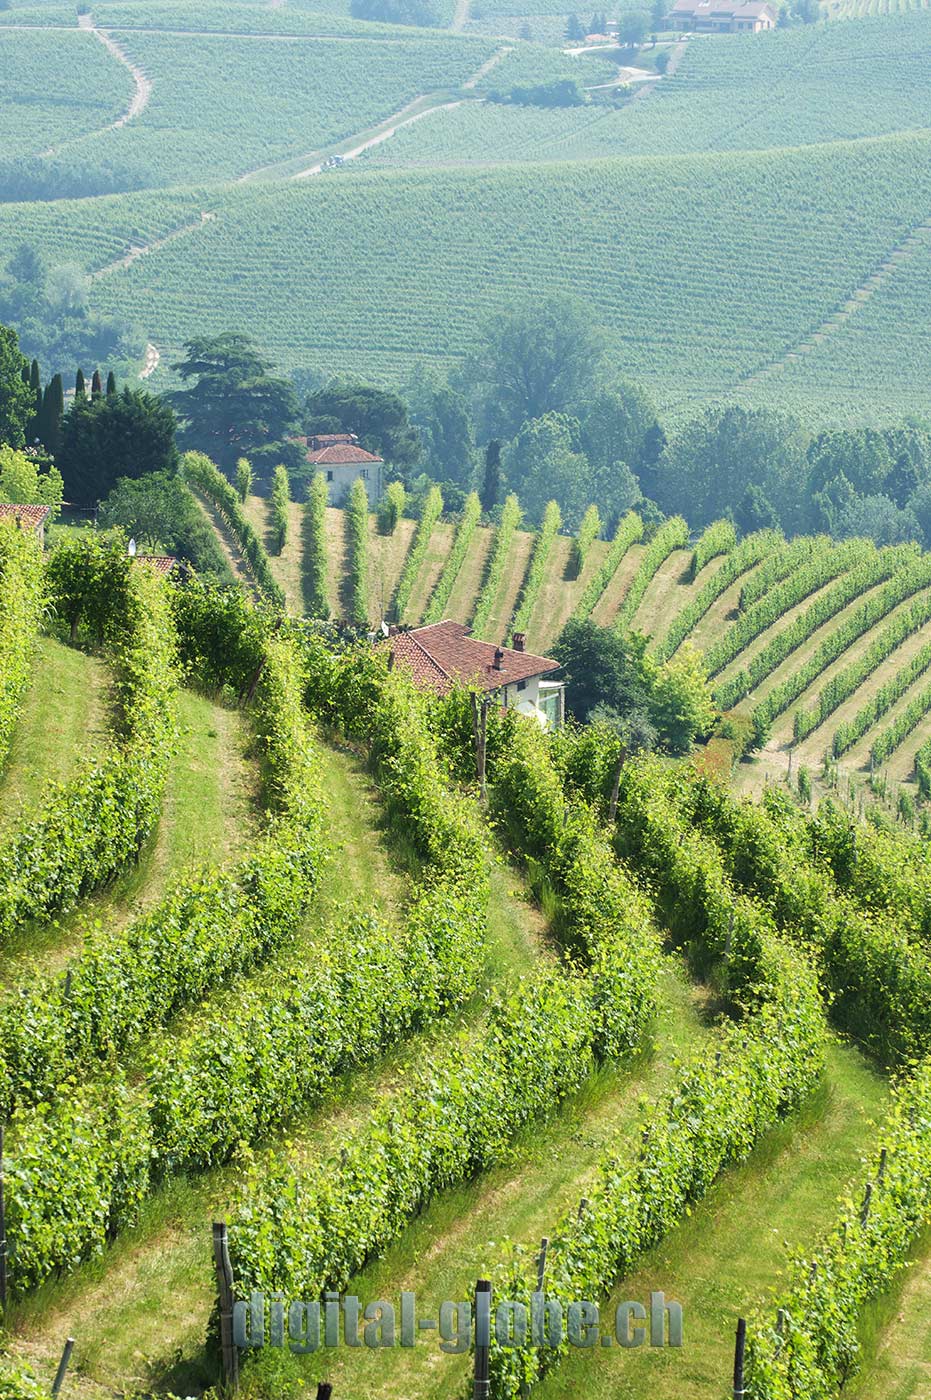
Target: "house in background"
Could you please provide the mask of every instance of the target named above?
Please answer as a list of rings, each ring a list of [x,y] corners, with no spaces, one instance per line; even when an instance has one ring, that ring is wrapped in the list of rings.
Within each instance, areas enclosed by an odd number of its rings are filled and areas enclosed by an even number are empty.
[[[22,529],[32,532],[37,536],[40,546],[44,548],[44,536],[45,526],[50,514],[50,507],[46,505],[32,504],[0,503],[0,520],[14,519]]]
[[[669,28],[679,31],[688,30],[698,33],[747,32],[760,32],[774,29],[776,24],[776,13],[773,7],[764,0],[749,0],[745,3],[736,3],[732,0],[675,0],[665,20]]]
[[[329,506],[345,506],[352,484],[360,478],[364,481],[371,507],[376,505],[383,493],[383,459],[368,452],[360,446],[356,435],[345,433],[321,434],[299,439],[306,447],[307,461],[323,474],[327,484]]]
[[[469,636],[469,628],[462,624],[447,620],[432,625],[407,629],[393,628],[379,644],[389,648],[393,664],[407,668],[418,686],[442,696],[450,693],[457,684],[490,692],[497,697],[502,706],[534,718],[545,728],[559,727],[564,721],[564,683],[552,680],[552,674],[561,668],[555,660],[534,655],[525,650],[523,633],[514,633],[514,647],[496,646]]]

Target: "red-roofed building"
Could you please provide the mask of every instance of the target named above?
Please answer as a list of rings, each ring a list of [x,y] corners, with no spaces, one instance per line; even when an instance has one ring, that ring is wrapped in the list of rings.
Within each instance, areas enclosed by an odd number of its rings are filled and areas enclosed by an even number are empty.
[[[545,727],[561,726],[564,715],[563,684],[550,679],[559,668],[558,662],[525,651],[523,633],[514,633],[514,647],[504,647],[472,638],[466,625],[446,620],[429,626],[393,631],[379,644],[390,648],[392,663],[409,670],[418,686],[441,695],[448,695],[457,684],[497,694],[502,706],[536,718]]]
[[[179,561],[174,556],[161,556],[142,554],[135,555],[137,561],[146,564],[160,574],[167,576],[173,573],[179,566]]]
[[[306,460],[325,475],[328,491],[328,501],[331,506],[343,506],[356,479],[361,478],[365,483],[370,504],[375,505],[383,493],[383,459],[363,449],[354,434],[338,433],[334,434],[318,434],[302,440],[306,445]]]
[[[0,503],[0,521],[12,519],[23,529],[36,534],[40,543],[44,548],[44,529],[50,513],[50,507],[46,505],[9,503]]]
[[[698,32],[755,32],[774,29],[776,22],[775,9],[765,0],[747,0],[747,4],[732,0],[676,0],[665,19],[669,27],[678,30],[686,29]]]

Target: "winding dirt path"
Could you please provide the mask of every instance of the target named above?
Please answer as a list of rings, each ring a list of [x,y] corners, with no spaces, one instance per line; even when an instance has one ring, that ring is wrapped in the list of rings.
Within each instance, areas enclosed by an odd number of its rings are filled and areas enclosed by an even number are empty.
[[[89,275],[88,281],[93,282],[113,273],[130,267],[137,260],[159,250],[178,238],[200,230],[209,222],[216,218],[216,213],[211,211],[202,211],[197,220],[178,227],[165,235],[146,244],[137,244],[130,247],[126,254],[110,263],[103,266]]]

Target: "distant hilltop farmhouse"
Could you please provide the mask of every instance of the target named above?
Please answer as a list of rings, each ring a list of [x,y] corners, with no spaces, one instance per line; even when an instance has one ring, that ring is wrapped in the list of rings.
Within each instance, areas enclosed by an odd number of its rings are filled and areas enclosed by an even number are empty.
[[[774,29],[777,15],[771,5],[762,0],[751,0],[741,4],[729,3],[725,0],[676,0],[666,18],[671,27],[678,30],[687,29],[697,32],[758,32]]]
[[[345,505],[354,482],[360,477],[365,483],[370,505],[375,506],[383,492],[383,459],[359,447],[357,435],[348,433],[327,433],[297,439],[306,449],[306,460],[325,476],[329,505],[339,507]]]

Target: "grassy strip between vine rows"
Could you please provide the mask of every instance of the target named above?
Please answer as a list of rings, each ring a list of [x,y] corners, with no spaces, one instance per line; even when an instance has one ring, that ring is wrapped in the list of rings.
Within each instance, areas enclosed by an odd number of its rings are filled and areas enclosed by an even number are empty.
[[[655,574],[672,552],[688,543],[689,531],[686,522],[681,517],[675,516],[663,522],[647,546],[636,573],[615,620],[615,627],[622,629],[629,626]]]
[[[773,530],[763,530],[747,536],[730,552],[724,564],[702,587],[694,598],[678,613],[665,635],[654,648],[656,660],[663,662],[670,659],[719,597],[744,573],[764,559],[768,553],[784,544],[781,534]]]
[[[840,724],[832,736],[831,747],[832,754],[836,758],[849,751],[906,692],[914,682],[926,671],[929,664],[928,647],[923,647],[920,652],[896,672],[856,713],[850,721]]]
[[[116,1072],[15,1116],[7,1178],[11,1276],[15,1292],[23,1292],[57,1270],[101,1251],[109,1238],[133,1219],[154,1177],[227,1159],[241,1141],[253,1140],[319,1094],[334,1073],[346,1069],[473,992],[483,956],[485,881],[481,843],[460,804],[447,796],[421,714],[422,700],[401,676],[386,677],[383,658],[345,672],[365,704],[356,737],[367,734],[378,763],[387,806],[422,864],[421,887],[411,906],[421,923],[410,922],[402,947],[382,936],[369,959],[359,959],[360,920],[352,915],[325,941],[303,983],[278,979],[264,1008],[252,1000],[245,1009],[266,1018],[236,1020],[206,1042],[196,1026],[189,1039],[155,1040],[144,1057],[145,1082],[134,1089]],[[280,695],[278,659],[288,667],[284,706],[273,705],[268,722],[286,724],[279,750],[293,773],[307,746],[297,711],[291,644],[275,643],[261,677],[271,696]],[[279,841],[279,868],[256,872],[276,910],[295,928],[306,898],[306,871]],[[305,773],[300,771],[296,800],[311,804]]]
[[[587,509],[580,525],[577,535],[573,538],[567,563],[567,577],[576,578],[581,574],[591,546],[601,530],[601,520],[597,505],[591,504]]]
[[[328,589],[325,514],[328,498],[326,482],[321,473],[316,473],[311,483],[304,515],[303,536],[303,554],[304,566],[303,585],[305,614],[312,618],[327,620],[330,615]]]
[[[586,586],[573,612],[573,619],[580,620],[587,619],[610,583],[631,546],[642,538],[644,527],[641,519],[635,512],[628,512],[619,522],[613,539],[598,571]]]
[[[780,714],[834,661],[855,642],[902,602],[931,583],[931,554],[926,554],[897,571],[885,585],[864,601],[846,621],[833,627],[807,662],[795,668],[791,674],[754,708],[754,724],[759,733],[766,732],[774,719]],[[923,622],[931,613],[931,599],[926,599],[916,614]],[[815,616],[805,615],[810,624],[824,610],[815,603],[809,611]],[[829,607],[829,595],[825,595],[823,607]],[[857,571],[850,574],[851,584]]]
[[[55,789],[39,815],[19,828],[0,851],[0,943],[30,923],[72,908],[83,895],[101,886],[134,858],[157,823],[174,735],[176,676],[174,636],[165,582],[152,570],[130,561],[121,543],[107,544],[97,538],[61,546],[50,558],[46,573],[51,603],[60,613],[75,615],[76,600],[105,637],[112,660],[115,719],[112,745],[101,761],[67,784]]]
[[[496,601],[501,584],[508,555],[521,520],[521,511],[517,496],[512,493],[506,498],[492,547],[487,570],[477,602],[471,625],[476,636],[483,636]]]
[[[833,546],[834,542],[828,535],[798,537],[787,544],[783,542],[741,588],[738,606],[739,613],[745,613],[771,589],[816,555]]]
[[[424,618],[424,624],[431,624],[443,620],[447,604],[461,569],[470,543],[475,533],[481,514],[481,504],[478,494],[473,491],[467,497],[451,551],[444,565]]]
[[[81,953],[69,964],[64,977],[35,974],[0,1000],[0,1110],[7,1121],[15,1107],[53,1099],[60,1084],[77,1072],[94,1072],[115,1056],[121,1057],[156,1027],[281,950],[316,889],[322,858],[322,813],[314,796],[320,789],[319,765],[302,716],[303,689],[300,672],[282,642],[271,641],[257,699],[256,724],[264,740],[264,761],[276,802],[268,832],[251,855],[230,870],[203,869],[175,884],[163,901],[143,918],[114,934],[97,926],[88,931]]]
[[[888,1066],[903,1066],[931,1052],[931,957],[912,940],[908,926],[881,911],[868,911],[838,888],[830,871],[818,867],[809,856],[805,839],[780,812],[784,794],[763,802],[738,801],[722,784],[683,770],[676,778],[672,799],[683,823],[693,823],[718,843],[733,883],[763,900],[778,925],[793,941],[816,956],[835,1022]],[[659,786],[664,780],[658,771],[653,778]]]
[[[349,587],[349,618],[356,626],[365,627],[369,619],[368,580],[368,497],[364,481],[358,478],[352,485],[346,510],[346,525],[348,541]]]
[[[563,1301],[600,1296],[645,1251],[664,1237],[729,1164],[745,1160],[765,1131],[794,1109],[813,1089],[823,1070],[826,1029],[816,976],[804,957],[781,942],[766,912],[731,889],[714,845],[680,825],[670,807],[657,799],[650,769],[631,764],[624,771],[618,809],[617,841],[620,851],[655,882],[659,911],[675,939],[685,947],[694,970],[717,981],[734,1019],[723,1027],[717,1051],[688,1065],[668,1099],[646,1117],[639,1145],[613,1144],[600,1163],[599,1175],[584,1204],[566,1214],[553,1231],[548,1252],[545,1296]],[[551,1349],[505,1347],[493,1340],[491,1374],[494,1400],[515,1400],[564,1354],[567,1344]],[[528,1250],[519,1250],[502,1266],[495,1281],[498,1295],[521,1302],[529,1318],[536,1284]]]
[[[618,1058],[640,1042],[653,1013],[659,953],[645,901],[616,860],[584,803],[567,802],[535,728],[517,725],[496,805],[508,814],[508,829],[523,836],[522,856],[534,853],[558,902],[557,932],[572,961],[561,969],[542,964],[517,984],[496,993],[481,1031],[463,1034],[416,1083],[376,1110],[367,1124],[344,1144],[339,1161],[295,1166],[278,1155],[255,1163],[229,1231],[238,1293],[271,1286],[310,1298],[327,1286],[342,1287],[366,1260],[397,1236],[431,1195],[501,1160],[518,1128],[552,1110],[585,1079],[599,1059]]]
[[[866,590],[891,577],[914,557],[914,550],[907,544],[877,551],[871,546],[864,558],[810,603],[808,607],[787,626],[773,632],[761,650],[750,662],[728,681],[719,684],[715,691],[715,699],[722,709],[729,709],[757,686],[820,627],[835,616]],[[763,729],[769,721],[769,701],[764,701],[754,712],[755,722]],[[846,636],[846,629],[835,629],[836,635],[842,639]],[[779,704],[778,691],[772,705]],[[791,692],[792,677],[786,687]]]
[[[556,501],[549,501],[545,509],[542,524],[534,542],[531,560],[509,631],[526,631],[544,581],[546,567],[554,541],[561,525],[561,511]]]
[[[927,800],[931,799],[931,738],[919,747],[915,755],[914,767],[920,795],[922,799]]]
[[[908,1262],[909,1247],[931,1218],[931,1061],[925,1061],[896,1089],[893,1107],[879,1134],[865,1178],[852,1183],[836,1223],[805,1258],[798,1258],[771,1314],[765,1318],[759,1314],[749,1325],[747,1393],[750,1400],[835,1400],[857,1369],[860,1351],[858,1325],[863,1307],[883,1292]]]
[[[243,557],[259,588],[268,600],[283,608],[285,600],[283,592],[272,574],[268,556],[260,539],[244,514],[237,491],[209,458],[204,453],[188,452],[182,457],[181,472],[185,480],[210,500],[235,536]]]
[[[827,537],[819,537],[813,542],[814,547],[790,574],[755,600],[752,605],[741,603],[741,614],[728,630],[707,652],[706,661],[709,675],[715,676],[754,640],[780,619],[793,607],[829,582],[877,553],[875,546],[862,540],[851,540],[837,545]]]
[[[931,595],[924,599],[916,601],[888,624],[863,653],[823,686],[814,705],[810,709],[797,711],[794,716],[793,731],[796,742],[804,740],[869,678],[890,655],[931,618]],[[920,667],[915,676],[931,665],[931,644],[926,644],[914,660]]]
[[[43,603],[43,576],[41,551],[36,537],[13,522],[0,520],[0,771],[6,761],[14,728],[28,680]]]
[[[730,553],[736,545],[736,532],[733,523],[725,518],[713,522],[706,527],[699,539],[690,559],[688,573],[689,581],[694,582],[698,574],[713,558]]]
[[[881,731],[871,747],[871,757],[874,764],[882,764],[896,750],[921,722],[931,709],[931,685],[927,685],[911,700],[903,711]]]
[[[424,501],[419,521],[397,585],[393,609],[396,622],[403,622],[416,580],[427,553],[434,526],[439,521],[443,508],[443,498],[439,487],[434,485],[430,489]]]

